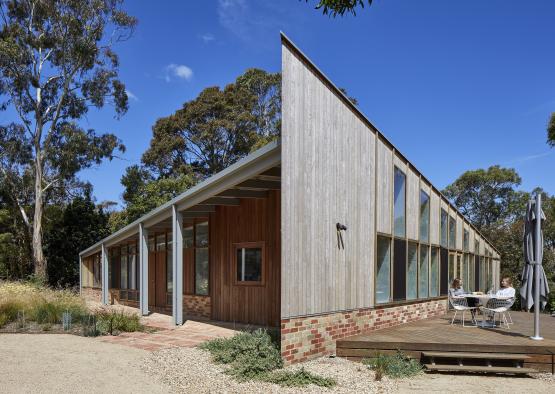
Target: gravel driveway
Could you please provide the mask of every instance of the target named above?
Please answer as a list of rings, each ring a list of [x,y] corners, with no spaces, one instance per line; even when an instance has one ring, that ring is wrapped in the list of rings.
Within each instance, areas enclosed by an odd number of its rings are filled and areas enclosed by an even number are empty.
[[[0,334],[0,393],[168,393],[170,388],[141,372],[139,366],[148,352],[141,350],[101,342],[96,339],[62,334]]]

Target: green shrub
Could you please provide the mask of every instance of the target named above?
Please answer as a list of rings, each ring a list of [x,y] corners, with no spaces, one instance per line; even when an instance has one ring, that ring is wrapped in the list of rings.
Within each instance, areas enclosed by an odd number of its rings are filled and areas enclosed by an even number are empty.
[[[116,335],[120,332],[125,332],[144,331],[144,326],[140,323],[140,319],[138,315],[124,312],[123,310],[119,311],[111,309],[101,309],[96,311],[97,325],[99,332],[103,334]]]
[[[327,378],[316,375],[302,368],[302,369],[294,371],[287,371],[283,370],[270,372],[266,376],[262,377],[264,381],[288,387],[304,387],[313,384],[322,387],[330,388],[336,386],[336,381],[331,378]]]
[[[0,327],[8,323],[16,320],[18,316],[18,312],[24,309],[24,306],[19,302],[15,300],[6,300],[0,304]],[[2,320],[4,323],[2,324]]]
[[[375,371],[376,376],[376,380],[381,380],[384,375],[386,375],[392,378],[400,378],[413,376],[422,372],[422,367],[419,362],[409,357],[399,350],[395,355],[386,355],[378,353],[376,358],[363,360],[363,363],[367,365],[371,369]]]
[[[220,338],[203,343],[200,347],[209,351],[212,355],[214,362],[232,365],[228,372],[241,381],[257,378],[268,372],[282,367],[283,363],[279,350],[272,340],[271,336],[264,330],[258,329],[252,333],[244,332],[238,334],[230,338]]]
[[[0,328],[4,327],[6,324],[10,322],[10,321],[7,314],[3,313],[0,313]]]

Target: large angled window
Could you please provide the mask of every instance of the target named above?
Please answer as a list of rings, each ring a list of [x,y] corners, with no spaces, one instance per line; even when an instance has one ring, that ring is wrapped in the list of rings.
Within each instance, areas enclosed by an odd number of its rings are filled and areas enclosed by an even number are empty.
[[[429,242],[430,208],[430,199],[428,194],[421,190],[420,193],[420,241],[425,242]]]
[[[456,221],[454,217],[450,216],[449,217],[449,248],[451,249],[455,249],[456,247]]]
[[[406,177],[404,173],[399,169],[395,166],[394,175],[394,235],[398,237],[405,237],[405,230],[406,226],[405,211],[406,207],[405,198]]]
[[[391,243],[390,239],[384,237],[378,236],[377,241],[377,252],[376,287],[376,291],[375,295],[376,299],[376,303],[386,303],[390,301],[390,283],[391,261]]]
[[[441,233],[440,245],[445,248],[449,247],[448,246],[448,216],[447,212],[443,209],[441,209],[441,215],[440,219]]]

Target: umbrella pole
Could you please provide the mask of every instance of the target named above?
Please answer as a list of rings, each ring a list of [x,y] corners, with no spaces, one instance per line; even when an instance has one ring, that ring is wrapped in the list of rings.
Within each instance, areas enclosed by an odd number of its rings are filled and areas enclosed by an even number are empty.
[[[530,339],[537,340],[544,340],[540,335],[540,311],[541,307],[540,302],[540,266],[542,262],[539,258],[543,245],[541,245],[541,193],[538,192],[536,196],[535,213],[536,222],[535,231],[535,245],[534,284],[534,336]]]

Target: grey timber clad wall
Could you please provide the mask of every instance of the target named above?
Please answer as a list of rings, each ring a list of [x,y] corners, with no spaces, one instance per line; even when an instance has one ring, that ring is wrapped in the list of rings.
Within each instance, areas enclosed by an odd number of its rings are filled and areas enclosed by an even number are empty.
[[[281,226],[282,244],[281,318],[284,318],[373,306],[375,222],[375,134],[310,70],[300,56],[286,45],[282,45],[282,218]],[[344,223],[349,229],[343,234],[345,249],[338,248],[336,222]],[[392,174],[392,153],[379,156],[387,163],[382,173]],[[391,227],[390,205],[383,219],[384,226]],[[390,176],[382,179],[384,189],[390,189]],[[384,194],[384,204],[392,204],[390,196]]]

